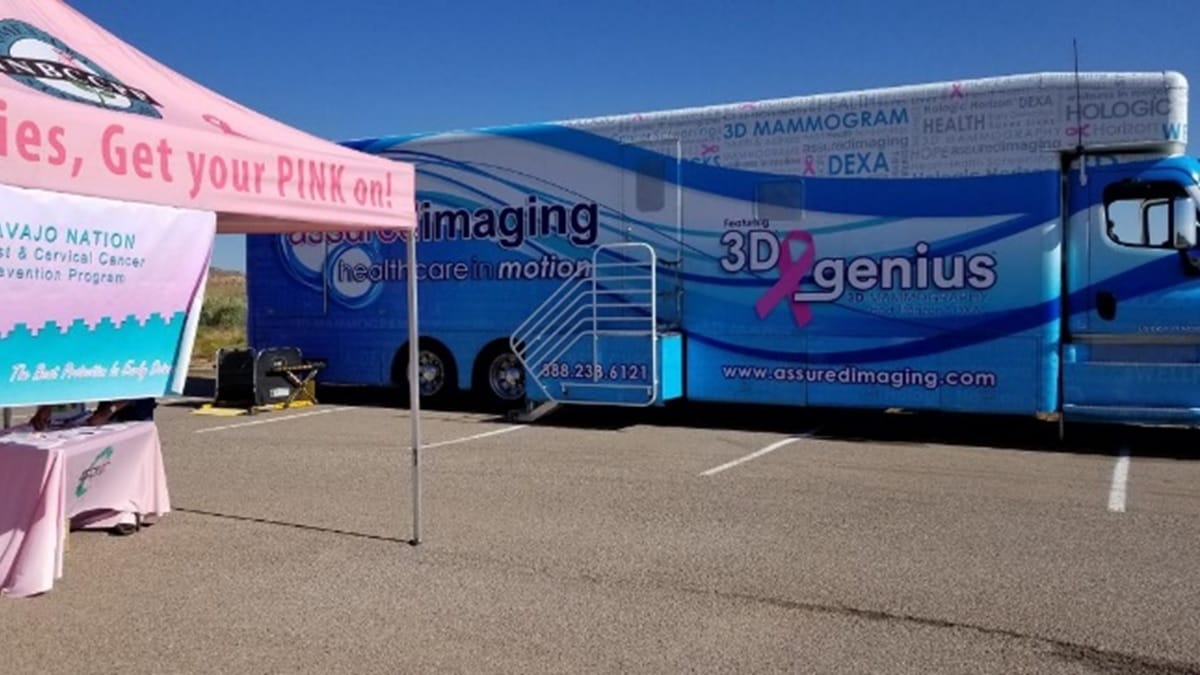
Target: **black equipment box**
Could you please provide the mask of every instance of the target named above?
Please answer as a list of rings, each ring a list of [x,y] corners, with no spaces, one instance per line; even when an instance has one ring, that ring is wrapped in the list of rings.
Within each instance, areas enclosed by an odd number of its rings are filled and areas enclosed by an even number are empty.
[[[218,406],[247,408],[270,405],[289,401],[294,397],[295,387],[281,368],[303,366],[302,354],[298,348],[284,347],[255,350],[250,348],[218,349],[217,358],[214,404]]]

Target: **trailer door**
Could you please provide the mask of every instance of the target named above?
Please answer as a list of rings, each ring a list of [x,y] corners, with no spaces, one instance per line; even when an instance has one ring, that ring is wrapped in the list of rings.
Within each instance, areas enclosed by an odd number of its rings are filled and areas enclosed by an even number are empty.
[[[625,145],[622,196],[622,210],[626,223],[626,240],[634,240],[627,233],[634,232],[640,233],[637,239],[653,247],[658,260],[658,315],[663,329],[672,330],[678,327],[682,317],[682,289],[680,283],[682,268],[682,206],[680,181],[676,179],[682,169],[681,156],[681,145],[678,139],[662,139]]]

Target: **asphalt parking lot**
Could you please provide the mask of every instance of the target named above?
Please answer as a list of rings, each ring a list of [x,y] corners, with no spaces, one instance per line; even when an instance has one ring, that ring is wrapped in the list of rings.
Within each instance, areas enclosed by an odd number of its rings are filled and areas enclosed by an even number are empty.
[[[194,400],[160,406],[158,417],[174,512],[130,538],[81,531],[71,535],[64,576],[50,594],[28,599],[0,598],[0,642],[5,673],[480,672],[1177,673],[1200,673],[1200,455],[1196,432],[1072,428],[1061,446],[1052,428],[1024,421],[700,407],[638,412],[568,411],[527,426],[470,410],[427,412],[422,419],[425,439],[423,543],[412,547],[407,411],[356,396],[328,397],[317,408],[222,419],[193,414]]]

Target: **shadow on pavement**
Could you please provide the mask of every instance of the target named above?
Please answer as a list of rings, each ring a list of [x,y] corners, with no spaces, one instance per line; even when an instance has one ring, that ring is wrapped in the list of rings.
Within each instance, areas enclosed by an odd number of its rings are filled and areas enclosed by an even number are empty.
[[[348,530],[318,526],[288,521],[233,514],[228,513],[182,507],[176,507],[174,511],[178,512],[236,521],[257,523],[337,535],[341,536],[387,542],[413,544],[412,540]]]
[[[1126,448],[1137,456],[1200,461],[1200,438],[1194,430],[1071,423],[1067,425],[1065,439],[1060,441],[1058,424],[1025,417],[956,414],[929,412],[895,413],[881,411],[679,402],[656,408],[563,407],[535,422],[538,426],[613,431],[636,426],[679,426],[704,429],[752,431],[785,434],[809,434],[816,438],[890,445],[939,444],[1081,454],[1114,455]],[[407,410],[407,392],[396,388],[318,385],[317,396],[319,403]],[[497,422],[504,419],[503,411],[487,410],[466,400],[454,404],[425,407],[440,412],[495,413]],[[212,378],[191,377],[184,392],[187,396],[211,398],[215,387]],[[199,402],[179,401],[164,404],[197,407]]]
[[[931,412],[892,412],[865,410],[710,404],[688,402],[657,409],[621,410],[576,408],[564,409],[538,421],[543,426],[610,429],[620,425],[677,426],[718,430],[735,430],[810,435],[815,438],[882,445],[919,445],[932,444],[1080,454],[1115,455],[1125,448],[1137,456],[1200,461],[1199,438],[1194,430],[1071,423],[1066,425],[1064,439],[1060,440],[1058,423],[1017,416],[954,414]]]

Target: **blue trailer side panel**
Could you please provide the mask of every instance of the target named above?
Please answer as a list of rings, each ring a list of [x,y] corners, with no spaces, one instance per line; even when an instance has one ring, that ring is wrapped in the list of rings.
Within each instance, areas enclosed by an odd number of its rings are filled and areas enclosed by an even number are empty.
[[[789,178],[803,198],[796,221],[766,217],[755,186],[780,178],[748,170],[686,168],[678,174],[684,224],[679,233],[688,399],[784,404],[895,407],[1026,413],[1053,410],[1056,404],[1057,308],[1061,246],[1059,177],[1056,170],[987,177],[909,179]],[[670,240],[670,223],[630,217],[619,190],[623,156],[614,142],[585,134],[559,131],[505,141],[507,163],[466,162],[461,155],[481,155],[493,139],[450,145],[458,156],[430,147],[403,156],[419,161],[419,192],[430,227],[453,208],[471,212],[476,218],[504,205],[595,204],[599,218],[594,231],[567,229],[567,236],[528,237],[515,246],[495,242],[498,237],[443,237],[444,227],[419,244],[423,334],[434,336],[454,353],[458,384],[469,387],[473,356],[488,339],[502,339],[565,279],[577,276],[594,244],[629,239],[661,246]],[[285,341],[308,352],[335,353],[326,380],[383,383],[391,380],[394,355],[404,342],[403,242],[371,235],[331,241],[329,236],[252,237],[248,255],[266,273],[251,285],[258,340]],[[551,166],[559,184],[523,176],[527,165]]]
[[[707,400],[748,400],[792,404],[915,408],[1028,413],[1054,410],[1057,402],[1058,318],[1061,254],[1059,173],[1049,171],[1003,177],[874,181],[806,179],[806,223],[799,228],[760,226],[756,245],[790,255],[808,271],[799,289],[776,264],[755,275],[747,267],[749,235],[732,227],[689,239],[689,249],[703,250],[687,271],[685,317],[688,345],[688,397]],[[745,206],[725,210],[731,225],[749,219]],[[780,288],[802,291],[800,299],[775,292]]]
[[[658,329],[674,336],[663,368],[682,368],[684,397],[709,401],[1033,414],[1059,410],[1064,275],[1076,289],[1101,283],[1129,265],[1121,249],[1103,262],[1088,253],[1092,234],[1066,242],[1061,154],[1076,148],[1079,118],[1100,114],[1117,90],[1147,114],[1137,125],[1093,124],[1088,142],[1152,146],[1156,156],[1177,151],[1186,108],[1186,82],[1173,73],[1029,75],[445,134],[369,139],[347,143],[363,151],[416,164],[420,223],[421,332],[448,363],[446,378],[462,388],[474,386],[491,347],[503,347],[512,331],[564,284],[588,278],[593,249],[606,243],[643,242],[658,255]],[[406,340],[403,242],[382,235],[248,238],[252,331],[254,345],[290,344],[331,359],[324,380],[380,384],[398,379],[396,356]],[[1072,229],[1101,227],[1098,192],[1071,193]],[[581,347],[548,367],[550,373],[588,371]],[[1072,345],[1067,355],[1092,362],[1096,348]],[[1086,393],[1080,405],[1118,399]],[[1069,308],[1084,315],[1094,312],[1086,299]]]

